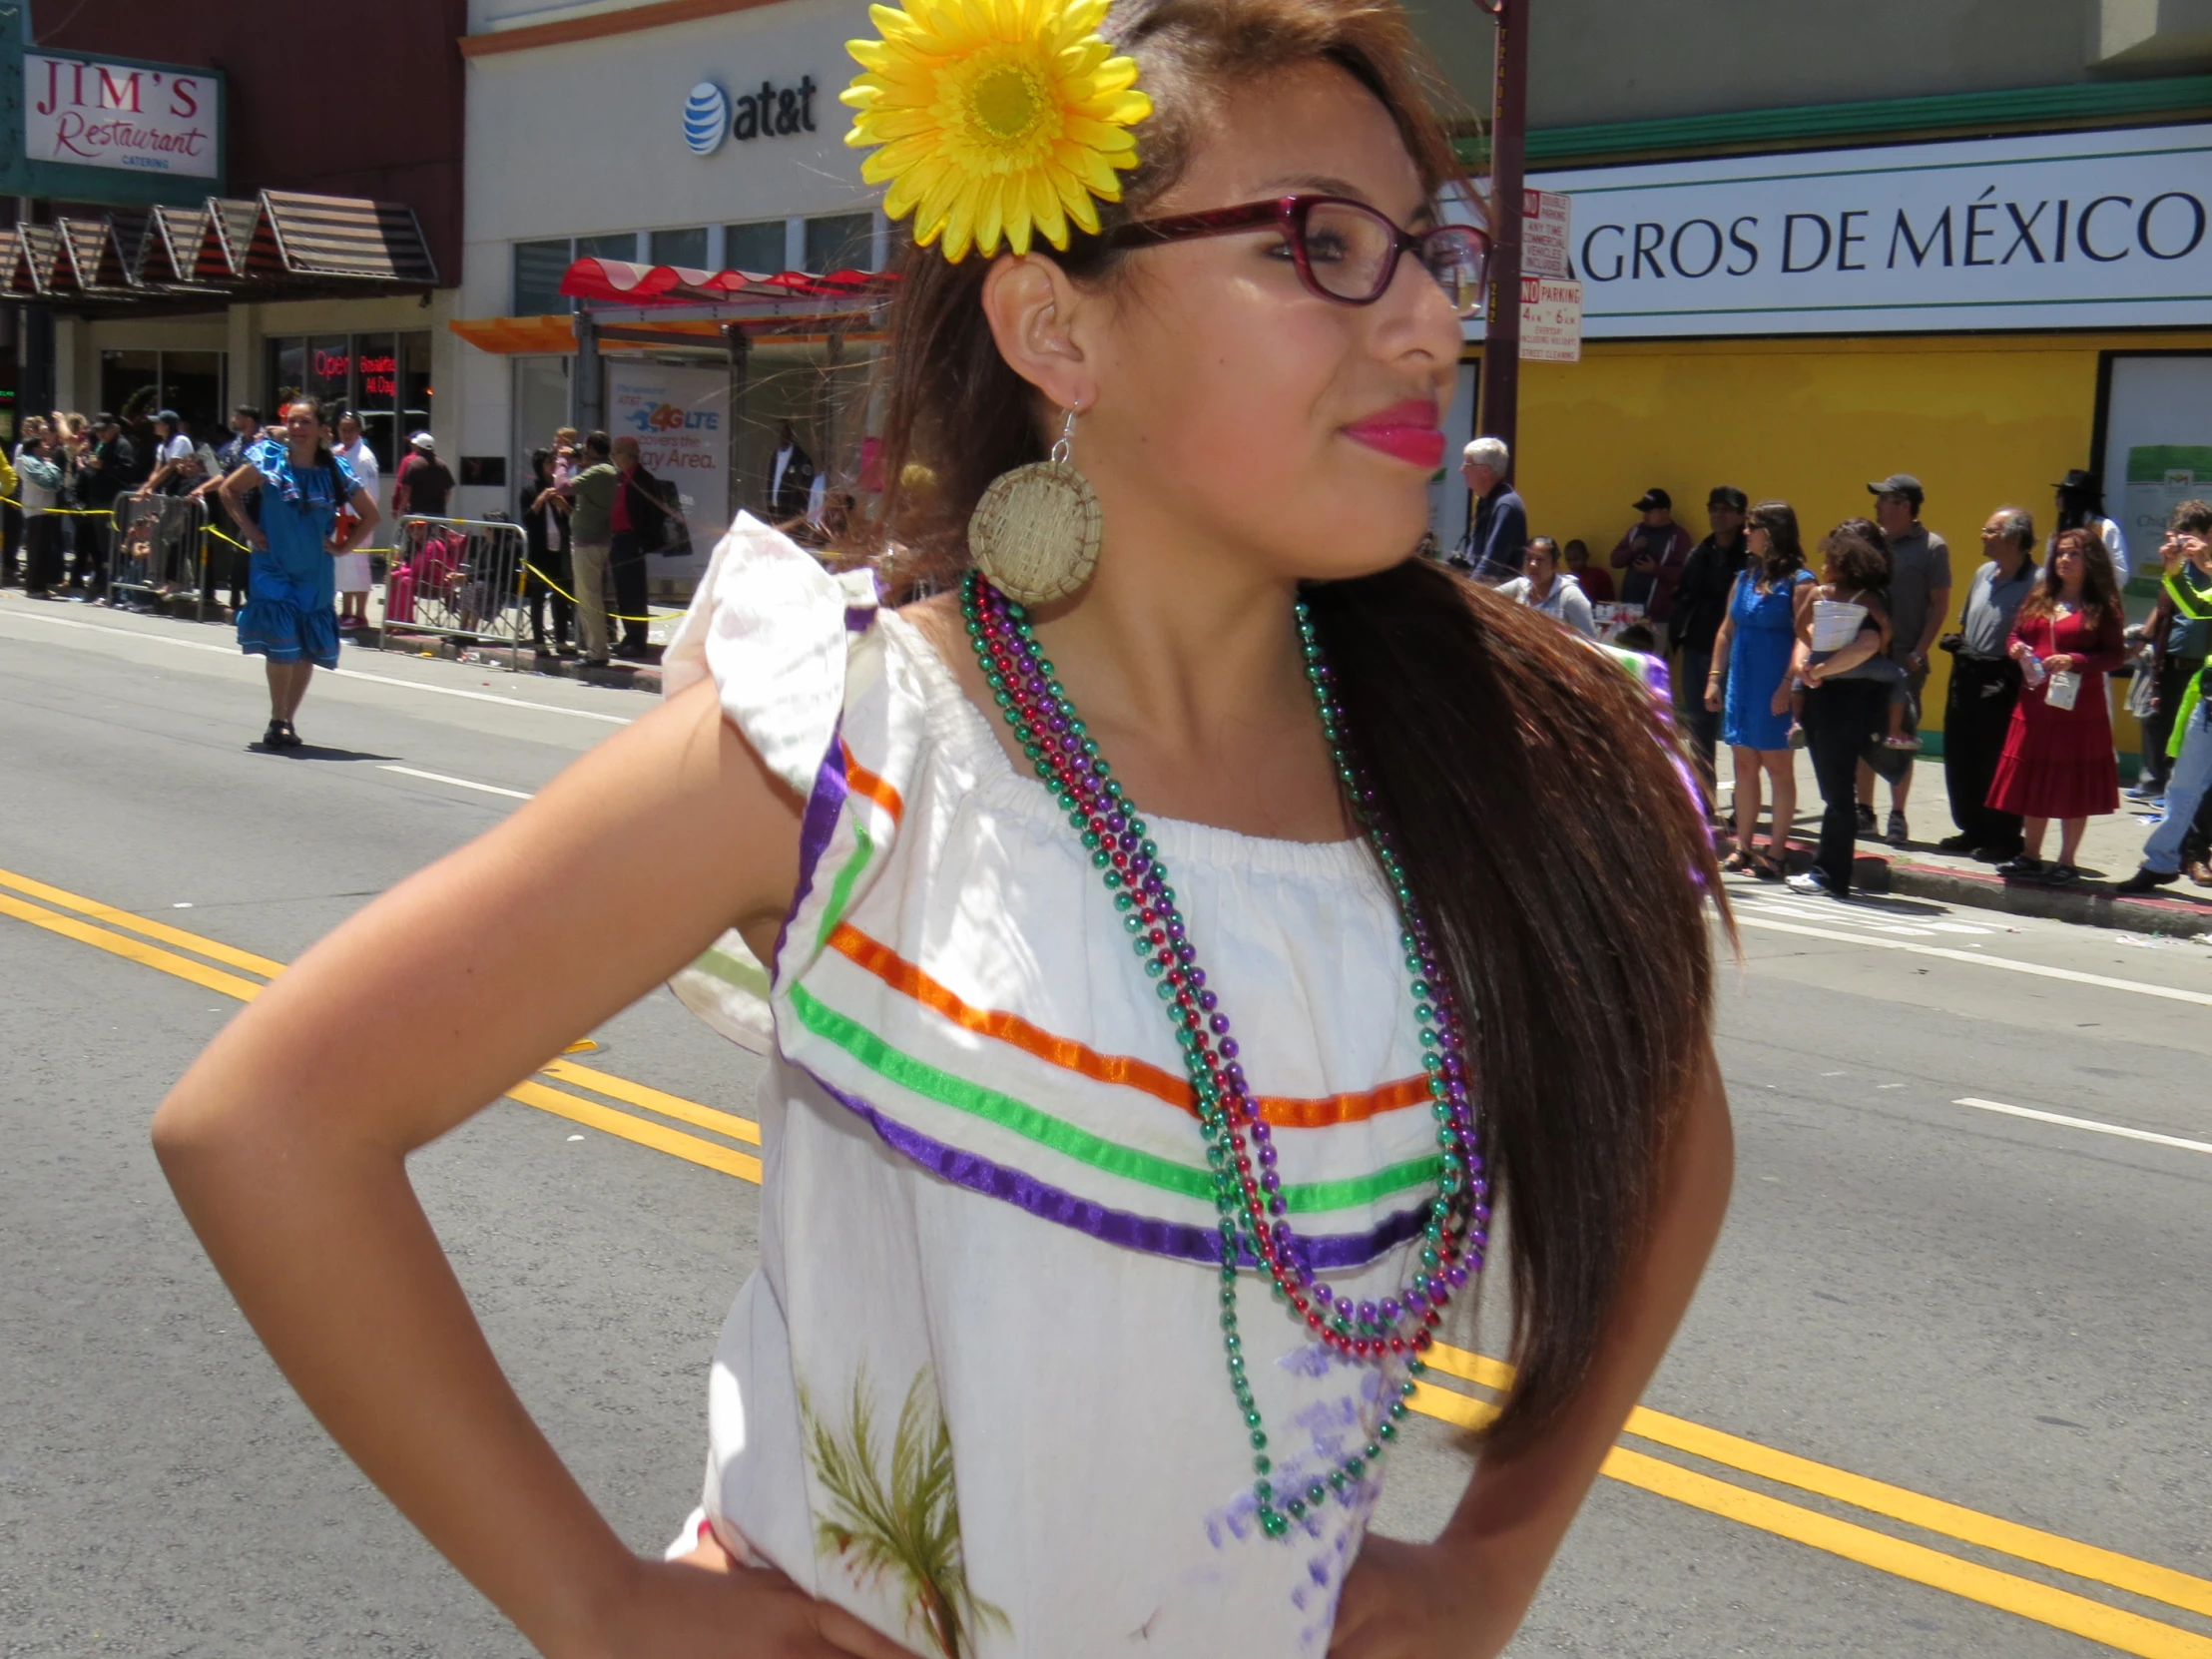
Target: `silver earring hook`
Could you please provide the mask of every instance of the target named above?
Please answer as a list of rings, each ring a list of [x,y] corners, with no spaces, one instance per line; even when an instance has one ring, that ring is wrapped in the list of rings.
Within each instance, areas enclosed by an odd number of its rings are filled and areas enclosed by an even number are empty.
[[[1071,407],[1065,411],[1062,431],[1049,452],[1051,462],[1057,465],[1067,465],[1071,463],[1072,451],[1072,439],[1078,411]]]

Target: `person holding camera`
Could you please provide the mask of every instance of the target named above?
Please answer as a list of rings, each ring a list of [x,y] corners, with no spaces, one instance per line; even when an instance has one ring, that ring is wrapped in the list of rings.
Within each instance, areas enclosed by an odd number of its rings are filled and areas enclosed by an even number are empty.
[[[2204,885],[2208,871],[2200,835],[2202,808],[2212,793],[2212,705],[2204,700],[2202,665],[2175,698],[2168,752],[2172,762],[2166,789],[2164,817],[2145,842],[2140,869],[2113,889],[2120,894],[2141,894],[2176,880],[2187,863],[2194,878]],[[2193,499],[2175,508],[2161,552],[2164,594],[2176,617],[2212,624],[2212,504]]]
[[[1980,531],[1984,561],[1970,579],[1957,633],[1946,635],[1937,643],[1953,657],[1945,708],[1943,761],[1946,790],[1957,832],[1938,841],[1938,849],[1998,864],[2017,855],[2022,845],[2022,820],[1988,805],[1988,798],[2022,684],[2021,670],[2006,650],[2015,620],[2040,571],[2030,555],[2036,537],[2032,516],[2025,508],[2006,505],[1991,514]]]

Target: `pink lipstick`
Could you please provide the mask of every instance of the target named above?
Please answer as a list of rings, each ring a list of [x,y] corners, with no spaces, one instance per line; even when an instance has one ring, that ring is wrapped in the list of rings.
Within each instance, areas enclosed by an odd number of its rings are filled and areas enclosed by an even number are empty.
[[[1432,400],[1415,398],[1402,401],[1347,424],[1342,430],[1350,438],[1425,471],[1433,471],[1441,464],[1447,444]]]

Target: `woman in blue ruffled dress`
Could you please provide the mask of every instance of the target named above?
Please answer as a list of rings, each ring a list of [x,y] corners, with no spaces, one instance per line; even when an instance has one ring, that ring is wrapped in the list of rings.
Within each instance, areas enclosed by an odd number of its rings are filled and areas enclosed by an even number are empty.
[[[339,642],[335,613],[335,558],[365,539],[380,517],[372,497],[330,448],[320,407],[311,400],[297,399],[283,409],[285,439],[260,442],[220,487],[226,504],[252,549],[248,601],[236,620],[242,652],[266,657],[272,716],[263,743],[269,750],[296,748],[302,743],[291,724],[315,666],[336,668]],[[339,507],[347,506],[356,517],[342,536],[332,539]]]

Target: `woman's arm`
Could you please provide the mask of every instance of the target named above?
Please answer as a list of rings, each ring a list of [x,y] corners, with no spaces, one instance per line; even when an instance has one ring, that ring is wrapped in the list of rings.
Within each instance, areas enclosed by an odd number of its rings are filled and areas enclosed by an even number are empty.
[[[240,466],[222,480],[218,492],[233,522],[253,552],[267,551],[267,538],[247,509],[247,499],[260,476],[258,469],[249,463]]]
[[[1672,1136],[1649,1234],[1630,1264],[1589,1376],[1563,1414],[1537,1442],[1509,1456],[1484,1456],[1443,1534],[1432,1544],[1416,1545],[1370,1535],[1346,1584],[1330,1653],[1337,1659],[1491,1659],[1515,1632],[1616,1436],[1646,1386],[1691,1301],[1725,1215],[1733,1174],[1733,1132],[1718,1063],[1708,1046],[1698,1079]]]
[[[372,494],[366,487],[356,487],[348,500],[348,506],[356,518],[356,522],[345,536],[332,543],[332,553],[339,554],[349,552],[367,539],[370,532],[380,521],[381,516]]]
[[[2089,649],[2081,652],[2056,654],[2046,661],[2052,672],[2110,673],[2125,661],[2124,623],[2118,614],[2105,616],[2099,623],[2096,632],[2087,642]]]
[[[446,1556],[548,1656],[746,1654],[802,1616],[817,1638],[790,1651],[891,1653],[845,1618],[755,1572],[713,1579],[638,1561],[619,1541],[527,1415],[499,1369],[409,1184],[404,1161],[695,957],[732,923],[769,937],[796,884],[800,803],[723,720],[711,686],[699,684],[588,754],[500,826],[378,899],[305,954],[226,1028],[160,1107],[154,1145],[181,1203],[237,1300],[292,1385],[345,1451]],[[403,1026],[411,1040],[389,1045],[378,1033]]]
[[[1562,601],[1562,613],[1568,624],[1584,638],[1596,639],[1597,628],[1590,602],[1578,585],[1568,581]],[[1554,582],[1566,580],[1555,575]]]
[[[1735,588],[1733,583],[1729,591],[1729,603],[1726,615],[1716,636],[1707,683],[1703,690],[1704,705],[1709,712],[1718,712],[1723,708],[1726,679],[1736,630],[1734,599]],[[1745,579],[1741,575],[1736,578],[1737,583]]]

